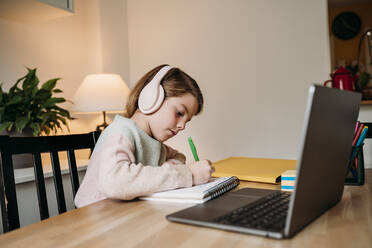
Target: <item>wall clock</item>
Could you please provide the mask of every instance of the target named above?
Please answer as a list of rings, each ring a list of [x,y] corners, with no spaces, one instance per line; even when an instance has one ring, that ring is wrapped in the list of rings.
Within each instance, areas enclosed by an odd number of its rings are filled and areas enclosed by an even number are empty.
[[[343,12],[336,16],[333,21],[332,24],[332,31],[335,36],[340,39],[345,40],[351,39],[355,37],[360,32],[362,24],[361,20],[359,16],[353,12],[350,12],[346,11],[348,12]]]

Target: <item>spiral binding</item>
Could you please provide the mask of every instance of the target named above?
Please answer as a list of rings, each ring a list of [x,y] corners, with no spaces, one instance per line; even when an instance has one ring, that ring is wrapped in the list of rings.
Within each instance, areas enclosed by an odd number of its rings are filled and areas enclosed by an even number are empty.
[[[240,184],[240,182],[238,178],[234,176],[231,176],[227,181],[223,182],[220,183],[211,188],[208,192],[205,197],[209,197],[212,199],[217,197],[234,188]]]

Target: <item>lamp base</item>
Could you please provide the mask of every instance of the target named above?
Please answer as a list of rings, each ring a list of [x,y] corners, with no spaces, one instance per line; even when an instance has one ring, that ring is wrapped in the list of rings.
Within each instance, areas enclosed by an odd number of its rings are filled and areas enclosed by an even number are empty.
[[[102,124],[97,126],[96,129],[96,131],[103,131],[108,125],[108,123],[106,121],[106,111],[102,111],[103,115],[103,122]]]

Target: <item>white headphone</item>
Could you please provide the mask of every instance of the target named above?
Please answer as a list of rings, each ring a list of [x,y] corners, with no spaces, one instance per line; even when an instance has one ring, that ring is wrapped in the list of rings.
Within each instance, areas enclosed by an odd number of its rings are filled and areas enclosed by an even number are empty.
[[[163,78],[166,74],[173,67],[169,66],[163,66],[153,78],[142,90],[139,96],[138,102],[138,106],[141,112],[145,114],[149,114],[154,112],[159,109],[164,99],[164,90],[160,83]]]

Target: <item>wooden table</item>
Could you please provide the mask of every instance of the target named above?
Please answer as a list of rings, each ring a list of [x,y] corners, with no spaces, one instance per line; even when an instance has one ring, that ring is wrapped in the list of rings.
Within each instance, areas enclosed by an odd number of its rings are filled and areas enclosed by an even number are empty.
[[[169,222],[165,219],[166,215],[189,206],[184,204],[137,201],[127,201],[105,200],[80,209],[74,210],[38,223],[33,224],[0,236],[0,247],[135,247],[261,247],[345,247],[349,248],[362,247],[372,247],[372,169],[367,169],[366,174],[366,184],[362,186],[346,186],[341,202],[316,220],[292,238],[288,240],[277,240],[256,236]],[[277,185],[242,182],[240,187],[254,187],[278,189]]]

